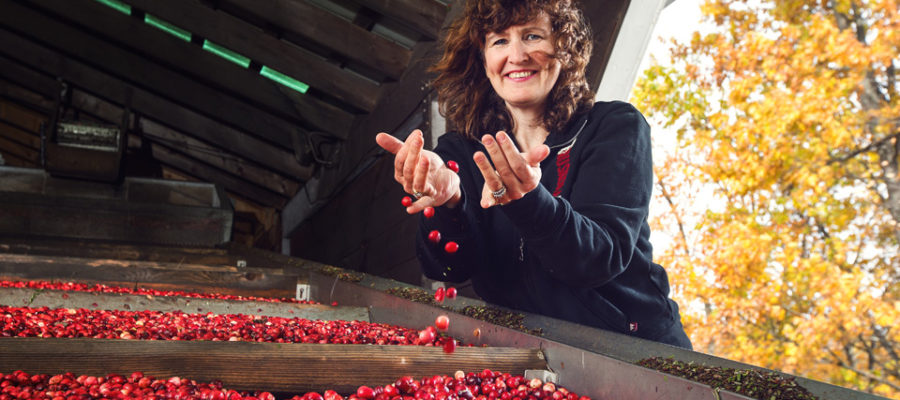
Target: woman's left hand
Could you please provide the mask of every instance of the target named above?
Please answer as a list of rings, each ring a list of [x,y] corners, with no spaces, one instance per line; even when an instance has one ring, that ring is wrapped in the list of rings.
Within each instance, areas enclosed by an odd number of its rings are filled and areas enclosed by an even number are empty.
[[[521,154],[507,133],[501,131],[496,134],[496,139],[488,134],[481,138],[493,164],[488,161],[488,156],[481,152],[476,152],[473,158],[485,180],[480,203],[483,208],[489,208],[495,205],[503,205],[521,198],[540,184],[541,174],[540,164],[549,154],[549,148],[542,144],[531,149],[527,152]]]

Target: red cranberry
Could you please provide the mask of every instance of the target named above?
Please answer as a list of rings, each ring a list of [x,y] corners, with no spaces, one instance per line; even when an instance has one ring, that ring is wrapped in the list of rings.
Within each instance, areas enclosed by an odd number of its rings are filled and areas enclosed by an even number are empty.
[[[427,207],[423,210],[423,214],[426,218],[430,218],[434,216],[435,211],[433,207]]]
[[[436,318],[435,323],[435,327],[439,330],[444,331],[448,329],[449,325],[449,318],[445,315],[441,315]]]
[[[458,163],[452,160],[448,160],[446,164],[448,168],[452,170],[453,172],[458,173],[459,171],[459,167]]]
[[[448,253],[452,254],[458,251],[459,246],[456,242],[450,241],[445,244],[445,251]]]
[[[434,342],[436,336],[434,332],[428,329],[426,329],[419,332],[419,344],[425,344]]]
[[[429,232],[428,237],[429,241],[433,243],[439,243],[441,239],[441,235],[439,231],[437,230],[433,230]]]
[[[448,354],[450,354],[454,352],[457,346],[456,340],[452,338],[447,338],[443,345],[443,351]]]
[[[449,299],[454,299],[457,295],[457,289],[454,287],[450,287],[446,289],[446,298]]]
[[[445,288],[441,287],[435,291],[434,297],[435,301],[440,302],[444,301],[445,295]]]
[[[360,386],[357,390],[356,395],[361,398],[364,399],[374,399],[375,395],[374,391],[371,387],[365,386]]]
[[[401,203],[404,207],[408,207],[412,205],[413,201],[412,200],[409,196],[406,196],[402,198]]]

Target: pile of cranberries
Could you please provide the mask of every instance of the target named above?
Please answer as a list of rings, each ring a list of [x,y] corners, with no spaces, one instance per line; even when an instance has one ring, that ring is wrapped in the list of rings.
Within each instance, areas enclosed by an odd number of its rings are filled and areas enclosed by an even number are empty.
[[[437,335],[423,336],[416,330],[386,324],[357,321],[332,321],[237,314],[189,314],[181,312],[137,311],[39,308],[0,306],[0,337],[42,337],[75,338],[80,337],[122,339],[175,340],[244,341],[289,343],[313,343],[444,346],[448,341],[456,342],[451,338]]]
[[[78,376],[71,373],[56,375],[30,375],[20,370],[9,374],[0,374],[0,400],[25,399],[49,399],[56,400],[102,398],[118,399],[123,398],[157,399],[250,400],[276,400],[271,392],[240,392],[223,388],[222,382],[202,383],[178,377],[158,379],[136,372],[127,377],[111,374],[104,377]],[[513,400],[517,399],[538,400],[591,400],[550,383],[544,383],[537,379],[527,380],[522,377],[493,371],[487,369],[479,373],[466,373],[458,370],[454,376],[436,376],[416,380],[409,376],[402,377],[392,384],[372,387],[360,385],[356,392],[344,396],[332,390],[295,395],[287,400],[365,400]]]
[[[10,281],[0,280],[0,288],[24,288],[44,290],[53,290],[91,292],[146,295],[155,296],[175,296],[195,298],[230,300],[241,300],[267,302],[278,302],[308,304],[319,304],[318,302],[288,298],[268,298],[252,296],[244,296],[220,294],[188,292],[182,291],[167,291],[144,288],[132,288],[113,286],[109,286],[101,284],[91,284],[68,282],[26,281]]]

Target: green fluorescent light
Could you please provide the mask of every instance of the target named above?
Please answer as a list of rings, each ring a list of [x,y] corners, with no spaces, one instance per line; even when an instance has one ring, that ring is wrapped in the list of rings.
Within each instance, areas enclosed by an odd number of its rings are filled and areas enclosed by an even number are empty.
[[[147,24],[157,28],[166,32],[183,40],[190,42],[192,34],[185,30],[179,28],[163,20],[149,14],[145,14],[144,20]]]
[[[263,66],[260,72],[260,74],[283,85],[305,94],[309,88],[307,84],[294,79],[270,68]]]
[[[130,5],[129,5],[117,0],[97,0],[98,2],[117,10],[127,15],[131,15],[131,9]]]
[[[204,40],[203,49],[215,54],[243,67],[244,68],[248,68],[251,61],[250,59],[240,54],[221,46],[211,42],[208,40]]]

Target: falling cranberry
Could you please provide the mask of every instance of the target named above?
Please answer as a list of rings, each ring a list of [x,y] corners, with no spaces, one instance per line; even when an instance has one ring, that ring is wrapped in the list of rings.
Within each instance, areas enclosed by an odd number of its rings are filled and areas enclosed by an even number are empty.
[[[401,203],[404,207],[408,207],[412,205],[413,201],[411,200],[413,199],[408,196],[406,196],[402,198]]]
[[[449,338],[444,342],[443,347],[443,351],[448,354],[450,354],[454,352],[457,346],[456,340],[451,338]]]
[[[430,218],[434,216],[435,212],[434,208],[432,207],[427,207],[423,210],[423,214],[426,218]]]
[[[473,335],[476,339],[481,337],[481,332],[480,328],[475,328],[473,331]]]
[[[446,298],[449,299],[455,299],[457,295],[457,289],[454,287],[450,287],[446,289]]]
[[[446,164],[448,168],[452,170],[453,172],[458,173],[459,171],[459,167],[458,163],[452,160],[448,160]]]
[[[449,326],[449,318],[445,315],[441,315],[436,318],[435,322],[435,326],[438,330],[443,331],[447,330]]]
[[[439,231],[437,230],[433,230],[429,232],[428,237],[429,241],[433,243],[439,243],[441,239],[441,235]]]
[[[443,302],[443,301],[445,297],[445,288],[441,287],[435,291],[434,297],[435,301],[439,302]]]
[[[446,252],[452,254],[458,251],[459,247],[459,246],[455,241],[450,241],[446,243],[444,248]]]

